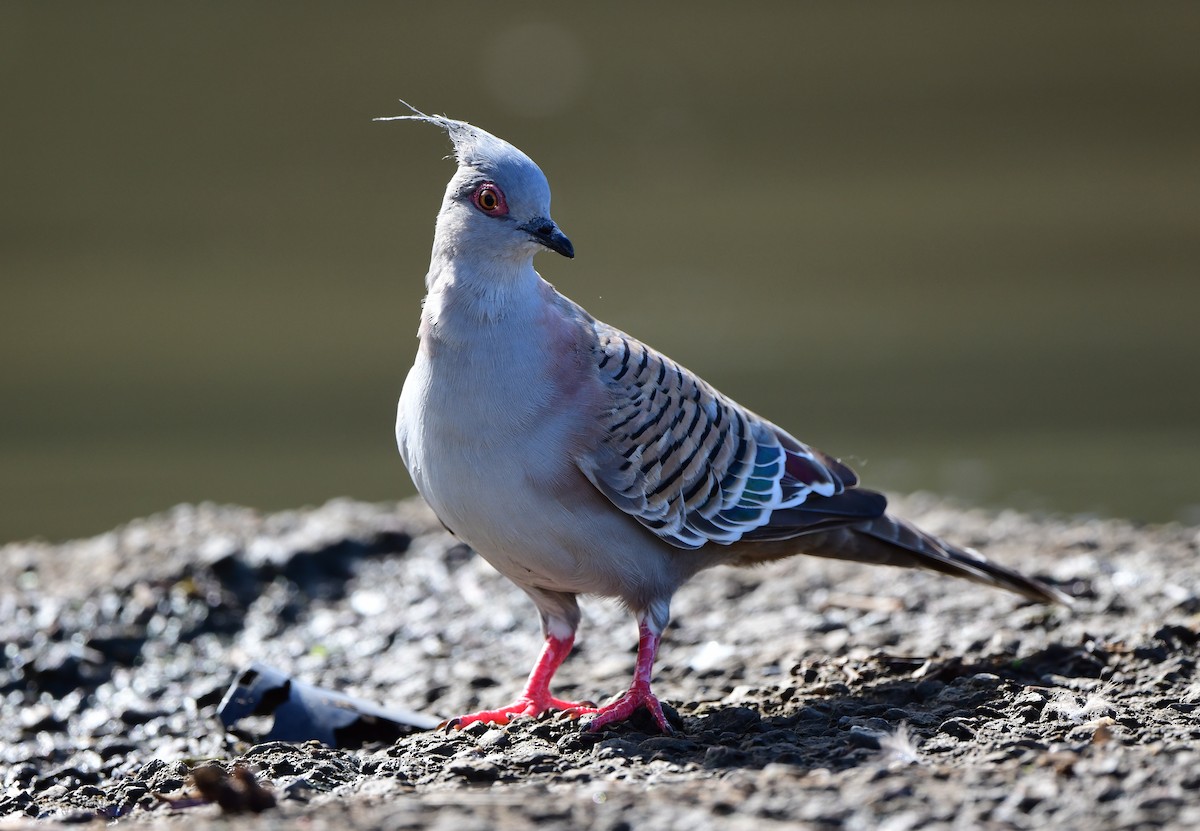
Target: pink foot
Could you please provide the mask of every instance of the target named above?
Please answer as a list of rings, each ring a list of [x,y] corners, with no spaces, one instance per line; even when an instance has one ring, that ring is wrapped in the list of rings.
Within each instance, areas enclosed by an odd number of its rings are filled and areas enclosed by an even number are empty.
[[[601,707],[575,707],[568,711],[571,716],[594,715],[584,729],[589,732],[596,732],[608,725],[625,720],[643,706],[647,709],[661,732],[669,735],[672,731],[663,713],[661,704],[651,691],[650,684],[653,665],[661,639],[660,628],[652,626],[649,616],[643,614],[639,619],[639,643],[633,682],[628,690],[617,700]]]
[[[646,707],[661,732],[668,734],[673,732],[663,713],[660,703],[647,686],[643,688],[635,685],[615,701],[601,707],[577,706],[567,711],[573,717],[588,715],[595,715],[583,728],[588,732],[597,732],[608,725],[629,719],[640,707]]]
[[[573,641],[573,634],[566,637],[548,636],[536,664],[531,673],[522,695],[512,704],[496,710],[486,710],[453,718],[443,724],[459,729],[475,722],[481,722],[506,725],[515,717],[535,717],[549,710],[573,710],[577,708],[592,706],[587,702],[573,702],[553,697],[549,691],[549,684],[555,672],[570,651]]]
[[[486,710],[449,719],[445,724],[450,727],[461,728],[476,722],[482,722],[505,726],[515,717],[534,717],[551,710],[561,710],[572,712],[581,708],[588,710],[590,706],[586,703],[574,702],[549,696],[534,698],[524,695],[508,706],[493,710]]]

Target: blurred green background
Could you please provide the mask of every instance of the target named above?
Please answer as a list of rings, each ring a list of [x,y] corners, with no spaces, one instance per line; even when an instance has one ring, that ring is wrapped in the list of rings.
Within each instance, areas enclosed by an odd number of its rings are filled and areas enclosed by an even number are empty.
[[[474,122],[526,149],[552,181],[555,217],[577,246],[576,260],[539,256],[541,273],[597,315],[659,347],[800,437],[852,462],[868,483],[898,492],[928,489],[970,504],[1200,522],[1200,6],[1192,2],[1141,4],[594,4],[6,3],[0,6],[0,540],[84,536],[181,501],[216,500],[277,509],[343,496],[388,500],[413,492],[392,442],[394,404],[412,355],[434,216],[452,167],[446,137],[421,124],[372,124],[371,117],[403,112],[396,99]]]

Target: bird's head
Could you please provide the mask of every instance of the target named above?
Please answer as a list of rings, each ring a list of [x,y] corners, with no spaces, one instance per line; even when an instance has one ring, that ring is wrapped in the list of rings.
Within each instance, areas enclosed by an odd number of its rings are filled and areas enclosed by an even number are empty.
[[[455,255],[481,253],[491,258],[527,261],[544,247],[570,258],[574,256],[573,245],[550,218],[550,188],[542,171],[525,153],[502,139],[465,122],[422,113],[401,101],[413,111],[412,115],[375,119],[380,121],[416,120],[430,123],[445,129],[453,143],[458,169],[448,185],[437,223],[437,233],[440,243],[451,247]]]

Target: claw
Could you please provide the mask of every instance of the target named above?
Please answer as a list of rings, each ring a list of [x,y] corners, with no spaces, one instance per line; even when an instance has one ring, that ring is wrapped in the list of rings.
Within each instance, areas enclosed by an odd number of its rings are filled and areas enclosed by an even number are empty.
[[[561,711],[569,713],[580,708],[582,704],[548,696],[536,697],[523,696],[512,704],[495,710],[487,710],[460,716],[445,722],[459,729],[475,722],[486,722],[501,726],[508,724],[515,718],[533,718],[550,711]]]
[[[670,735],[674,732],[664,716],[660,702],[650,691],[648,687],[634,686],[614,702],[600,707],[576,707],[571,711],[575,718],[586,715],[594,716],[583,728],[585,732],[595,733],[609,725],[627,719],[643,706],[650,713],[661,733]]]

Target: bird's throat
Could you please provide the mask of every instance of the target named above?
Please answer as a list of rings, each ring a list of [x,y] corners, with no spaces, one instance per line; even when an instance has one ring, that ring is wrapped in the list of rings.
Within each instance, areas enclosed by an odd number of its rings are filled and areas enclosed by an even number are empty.
[[[430,272],[428,293],[423,304],[421,336],[452,343],[471,343],[495,334],[493,330],[527,326],[540,314],[539,286],[541,282],[530,261],[521,268],[514,268],[511,263],[494,263],[467,269],[460,263],[452,267]]]

